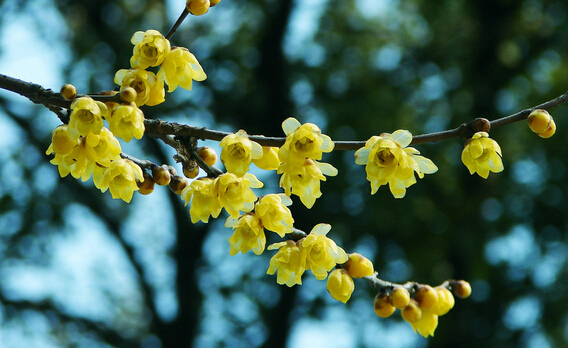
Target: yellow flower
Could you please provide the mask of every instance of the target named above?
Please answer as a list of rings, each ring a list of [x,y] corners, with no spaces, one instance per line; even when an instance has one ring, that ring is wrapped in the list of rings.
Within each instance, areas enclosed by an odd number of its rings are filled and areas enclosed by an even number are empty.
[[[292,204],[291,198],[283,194],[269,194],[260,198],[255,205],[255,214],[262,222],[263,227],[269,230],[278,233],[282,238],[287,233],[293,232],[293,226],[294,220],[289,209],[286,207]]]
[[[410,323],[414,330],[419,332],[423,337],[433,336],[438,324],[438,317],[447,313],[454,306],[455,300],[451,292],[446,288],[442,286],[439,286],[433,289],[437,291],[438,299],[435,305],[431,308],[422,308],[422,315],[417,321]]]
[[[426,174],[431,174],[436,172],[438,168],[431,160],[419,155],[419,151],[411,147],[407,147],[413,139],[411,133],[405,130],[397,130],[392,134],[384,133],[380,136],[373,136],[366,142],[365,147],[355,151],[356,163],[360,165],[366,165],[367,179],[370,181],[372,194],[375,194],[380,186],[388,184],[392,194],[396,198],[401,198],[405,196],[406,189],[417,182],[414,173],[415,171],[421,179]]]
[[[486,178],[488,177],[490,171],[496,173],[500,172],[504,169],[501,157],[501,149],[497,142],[489,137],[488,133],[484,132],[478,132],[465,142],[465,146],[462,153],[462,161],[469,171],[472,174],[477,172],[481,177]]]
[[[110,131],[128,143],[132,138],[141,139],[145,131],[144,120],[144,116],[141,110],[134,104],[131,105],[127,104],[119,104],[113,108],[111,115],[107,119],[109,125]]]
[[[278,155],[278,148],[272,147],[262,146],[263,154],[261,158],[257,159],[253,159],[253,162],[258,168],[266,170],[277,170],[280,164],[280,161]]]
[[[228,172],[236,174],[238,176],[243,176],[249,169],[250,164],[252,160],[261,158],[263,154],[261,146],[256,142],[249,140],[247,133],[243,130],[239,130],[237,133],[225,136],[219,144],[222,149],[220,157]]]
[[[290,287],[296,284],[302,284],[301,277],[305,271],[305,256],[298,246],[296,242],[289,240],[288,241],[272,244],[266,249],[271,250],[278,249],[278,251],[271,259],[269,269],[267,270],[267,274],[271,275],[277,272],[277,284],[285,284]]]
[[[140,167],[131,161],[122,158],[111,162],[109,166],[104,173],[103,176],[100,189],[104,192],[109,189],[114,199],[122,199],[128,203],[131,201],[133,192],[139,190],[136,181],[143,182],[144,180],[142,171]]]
[[[89,161],[96,163],[107,168],[110,165],[111,161],[120,159],[121,148],[120,144],[112,132],[103,127],[100,134],[96,135],[89,133],[83,140],[86,156]]]
[[[426,337],[430,336],[434,336],[434,332],[437,327],[438,323],[438,315],[434,314],[431,310],[427,309],[422,309],[420,318],[415,321],[410,323],[415,332],[419,332],[422,336]]]
[[[237,218],[241,212],[238,211],[249,212],[254,208],[254,202],[258,199],[251,189],[252,188],[259,188],[263,186],[263,183],[258,180],[253,174],[248,173],[241,177],[239,177],[232,173],[225,173],[216,178],[214,187],[212,188],[213,196],[217,198],[221,206],[228,212],[231,217]]]
[[[302,252],[304,252],[306,256],[306,270],[310,269],[317,279],[321,280],[327,278],[327,272],[331,270],[336,264],[345,262],[348,260],[348,256],[342,248],[338,247],[334,241],[325,235],[331,230],[331,225],[321,223],[316,225],[308,235],[300,241]]]
[[[164,82],[160,79],[157,79],[155,73],[140,69],[120,69],[115,75],[114,82],[123,88],[126,87],[133,87],[137,93],[137,96],[135,102],[137,106],[141,106],[145,104],[151,106],[164,102],[165,98]]]
[[[77,138],[72,140],[68,133],[68,125],[62,125],[57,127],[52,134],[52,142],[46,152],[46,154],[54,153],[60,155],[69,155],[78,142]]]
[[[326,163],[322,163],[306,158],[303,166],[294,166],[282,163],[279,167],[277,173],[282,175],[279,184],[284,189],[287,196],[294,194],[300,197],[301,201],[307,208],[311,208],[315,202],[322,194],[320,190],[320,180],[327,181],[324,175],[333,176],[337,175],[337,169]]]
[[[326,286],[327,290],[333,298],[344,303],[346,303],[350,298],[355,288],[353,278],[343,269],[334,269],[329,275]]]
[[[158,73],[158,78],[165,81],[169,87],[168,92],[173,92],[179,86],[187,90],[191,90],[193,80],[198,81],[203,81],[207,77],[201,66],[194,55],[185,48],[181,47],[176,47],[165,58]]]
[[[334,144],[330,137],[321,133],[321,130],[315,125],[311,123],[302,124],[294,118],[290,117],[283,122],[282,126],[286,136],[285,144],[280,148],[279,153],[280,161],[295,166],[302,166],[307,158],[317,160],[321,160],[323,152],[330,152],[334,149]]]
[[[192,223],[196,223],[197,221],[201,221],[207,223],[210,215],[216,218],[220,214],[222,207],[217,195],[213,194],[216,179],[206,177],[195,180],[181,192],[181,196],[185,201],[186,206],[191,201],[190,215]]]
[[[103,117],[108,116],[108,109],[104,103],[96,101],[89,97],[82,97],[74,99],[71,105],[71,113],[68,128],[68,133],[71,139],[75,139],[86,136],[90,132],[94,134],[99,134],[103,126]]]
[[[170,52],[170,43],[159,31],[153,30],[147,30],[146,32],[138,31],[132,36],[131,43],[135,45],[133,51],[133,55],[130,60],[131,66],[134,68],[146,69],[149,67],[154,67],[161,64]]]
[[[225,227],[231,227],[235,230],[232,236],[228,240],[230,243],[230,255],[236,255],[239,251],[245,253],[252,249],[255,254],[259,255],[265,250],[266,238],[262,224],[258,217],[251,213],[243,215],[237,219],[230,217],[226,220]]]

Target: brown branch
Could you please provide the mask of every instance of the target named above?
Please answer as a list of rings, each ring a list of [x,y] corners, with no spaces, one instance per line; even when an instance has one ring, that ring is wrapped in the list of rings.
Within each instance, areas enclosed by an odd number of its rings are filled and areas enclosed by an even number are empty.
[[[487,131],[491,128],[499,127],[525,119],[535,109],[543,109],[547,110],[564,104],[568,102],[568,91],[553,99],[528,109],[491,121],[488,126],[485,119],[478,118],[468,123],[465,123],[454,129],[438,132],[417,135],[413,136],[411,145],[434,142],[454,138],[470,138],[475,132],[483,130]],[[155,119],[145,119],[144,123],[146,128],[145,135],[163,140],[172,147],[171,136],[184,137],[192,137],[197,139],[221,141],[226,136],[232,133],[214,130]],[[24,81],[0,74],[0,88],[17,93],[27,98],[34,103],[41,104],[60,115],[62,109],[69,109],[71,102],[63,99],[60,94],[36,84]],[[249,138],[263,146],[279,147],[283,145],[286,137],[265,137],[261,135],[250,135]],[[357,150],[365,145],[365,141],[335,141],[335,150]],[[119,96],[97,95],[88,95],[98,100],[109,101],[120,97]]]

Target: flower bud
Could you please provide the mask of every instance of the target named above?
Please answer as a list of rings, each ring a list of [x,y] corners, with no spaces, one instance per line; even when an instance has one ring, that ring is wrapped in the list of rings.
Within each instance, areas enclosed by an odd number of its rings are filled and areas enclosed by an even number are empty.
[[[420,319],[422,315],[422,311],[419,306],[417,302],[415,300],[411,300],[407,306],[405,308],[401,309],[401,314],[404,320],[410,323],[413,323]]]
[[[344,303],[346,303],[350,299],[351,295],[354,290],[354,283],[352,277],[343,269],[338,269],[336,268],[330,272],[328,277],[326,286],[327,290],[333,298]]]
[[[164,186],[169,184],[171,180],[171,175],[166,166],[153,166],[152,169],[152,173],[154,180],[155,183],[161,186]]]
[[[210,1],[208,0],[187,0],[186,5],[187,8],[190,13],[194,15],[199,16],[204,14],[208,12],[210,5]]]
[[[351,253],[347,262],[343,264],[343,268],[348,272],[351,277],[356,278],[361,278],[366,276],[370,276],[374,274],[374,269],[373,265],[370,260],[358,253]]]
[[[221,0],[210,0],[210,7],[212,7],[218,4]]]
[[[380,317],[384,318],[388,317],[393,314],[396,309],[393,305],[389,303],[389,297],[387,293],[383,292],[378,294],[377,295],[374,300],[374,309],[376,314]]]
[[[469,297],[472,291],[471,284],[470,286],[469,282],[463,280],[459,280],[452,284],[452,288],[455,295],[461,298],[465,298]]]
[[[553,119],[551,119],[550,125],[548,129],[545,131],[541,133],[538,133],[538,135],[542,138],[548,138],[555,134],[556,129],[556,125]]]
[[[530,129],[537,134],[545,132],[549,128],[552,118],[550,114],[546,110],[540,109],[536,109],[531,112],[527,119]]]
[[[131,87],[125,87],[121,89],[120,93],[120,97],[123,102],[128,104],[132,103],[136,100],[137,96],[137,93],[135,89]]]
[[[199,167],[196,166],[193,170],[188,170],[184,169],[183,172],[183,173],[187,178],[192,179],[196,178],[198,176],[199,172]]]
[[[60,93],[65,100],[70,101],[76,98],[78,92],[75,86],[71,84],[66,84],[61,87]]]
[[[139,189],[138,191],[140,194],[147,195],[153,192],[155,184],[155,183],[151,175],[145,172],[143,173],[144,181],[142,182],[137,181],[137,185]]]
[[[210,167],[214,165],[217,161],[218,157],[215,151],[215,150],[210,147],[206,146],[202,146],[204,147],[200,147],[197,151],[198,156]]]
[[[428,309],[433,307],[437,303],[438,299],[438,292],[428,285],[420,285],[414,296],[415,299],[418,303],[421,308]]]
[[[188,182],[183,177],[177,176],[172,176],[169,184],[169,188],[175,193],[179,195],[180,195],[184,188],[188,187]]]
[[[405,308],[409,303],[410,299],[410,295],[407,289],[402,287],[398,287],[391,292],[389,296],[389,300],[391,304],[395,307],[399,309]]]

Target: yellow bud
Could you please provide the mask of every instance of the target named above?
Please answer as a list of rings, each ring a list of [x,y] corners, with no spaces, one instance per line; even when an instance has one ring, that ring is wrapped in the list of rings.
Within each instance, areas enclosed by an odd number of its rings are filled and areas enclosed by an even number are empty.
[[[401,314],[404,320],[410,323],[416,322],[416,321],[420,319],[422,315],[422,311],[419,306],[417,302],[415,300],[411,300],[408,305],[405,308],[401,309]]]
[[[214,165],[217,161],[218,157],[215,151],[215,150],[210,147],[206,146],[202,146],[204,147],[200,147],[197,151],[198,156],[210,167]]]
[[[543,138],[548,138],[555,134],[556,129],[556,125],[553,119],[551,119],[550,125],[548,129],[545,131],[541,133],[538,133],[539,136]]]
[[[394,290],[393,290],[389,296],[390,303],[395,307],[399,309],[401,309],[407,307],[410,301],[410,295],[407,289],[402,287],[399,287]]]
[[[472,291],[471,284],[470,286],[469,282],[463,280],[459,280],[452,284],[452,288],[457,297],[464,298],[465,298],[469,297]]]
[[[328,277],[327,282],[326,288],[327,290],[333,298],[344,303],[346,303],[350,299],[351,295],[354,290],[354,283],[352,277],[343,269],[338,269],[336,268],[331,271]]]
[[[183,172],[186,177],[192,179],[197,177],[199,173],[199,167],[196,166],[193,170],[188,170],[184,169]]]
[[[152,168],[152,173],[154,180],[155,183],[161,186],[164,186],[169,184],[171,180],[171,175],[166,166],[155,166],[153,167]]]
[[[210,1],[208,0],[187,0],[186,2],[186,6],[189,12],[192,14],[197,16],[202,15],[208,12],[210,5]]]
[[[144,181],[142,182],[137,181],[137,185],[139,189],[138,192],[143,195],[147,195],[153,192],[155,184],[153,179],[151,175],[145,172],[143,173]]]
[[[361,278],[366,276],[370,276],[374,274],[374,269],[373,265],[370,260],[358,253],[351,253],[347,262],[342,267],[348,272],[351,277],[356,278]]]
[[[414,296],[415,299],[418,303],[421,308],[428,309],[433,307],[437,303],[438,299],[438,292],[428,285],[420,285]]]
[[[184,188],[188,186],[188,182],[182,177],[178,176],[172,176],[169,184],[169,188],[175,193],[179,195],[180,195]]]
[[[125,87],[121,89],[120,93],[120,97],[123,102],[128,103],[132,103],[136,100],[137,96],[137,93],[135,89],[131,87]]]
[[[218,4],[221,0],[210,0],[210,7],[212,7]]]
[[[375,297],[374,302],[374,309],[376,314],[380,317],[384,318],[388,317],[393,314],[396,309],[396,308],[389,303],[389,297],[388,295],[385,291],[384,293],[380,293]]]
[[[541,109],[536,109],[531,112],[527,119],[530,129],[534,132],[538,134],[544,132],[549,128],[552,118],[549,113],[545,110]]]
[[[62,86],[60,92],[61,94],[64,99],[69,101],[75,99],[77,95],[77,90],[75,86],[71,84],[66,84]]]

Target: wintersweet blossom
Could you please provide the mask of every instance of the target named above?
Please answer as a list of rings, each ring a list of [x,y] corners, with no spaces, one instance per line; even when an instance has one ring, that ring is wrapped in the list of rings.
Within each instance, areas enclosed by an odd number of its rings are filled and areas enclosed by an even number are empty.
[[[144,115],[140,109],[134,104],[117,104],[113,109],[111,115],[107,119],[109,125],[110,131],[118,137],[122,138],[124,141],[129,142],[132,138],[141,139],[144,134],[145,129],[144,122]]]
[[[279,150],[279,155],[280,161],[293,166],[302,166],[306,158],[317,160],[321,160],[323,152],[330,152],[334,149],[334,144],[330,137],[321,133],[321,130],[315,124],[309,123],[302,124],[294,118],[290,117],[283,122],[282,127],[286,135],[286,139],[285,143]]]
[[[295,241],[291,240],[288,240],[283,242],[272,244],[266,249],[271,250],[278,249],[278,252],[271,258],[269,268],[267,274],[271,275],[277,272],[277,284],[286,284],[289,288],[297,284],[302,284],[301,278],[306,269],[305,268],[305,256]]]
[[[103,117],[108,116],[108,110],[105,104],[101,102],[93,100],[91,97],[81,97],[75,99],[71,104],[71,112],[68,127],[68,133],[71,139],[75,139],[86,136],[90,132],[94,134],[99,134],[103,126]]]
[[[437,290],[438,300],[432,308],[421,308],[421,317],[414,322],[410,323],[414,330],[416,332],[420,333],[423,337],[433,336],[438,324],[438,317],[447,313],[454,306],[455,300],[452,293],[447,288],[439,286],[434,289]]]
[[[230,217],[226,220],[225,227],[232,227],[234,231],[233,235],[228,240],[230,243],[230,255],[235,255],[239,252],[245,253],[252,249],[255,254],[259,255],[265,250],[266,238],[261,220],[253,213],[247,213],[237,219]]]
[[[345,270],[340,268],[338,269],[334,269],[329,275],[326,286],[327,290],[333,298],[344,303],[346,303],[350,298],[353,292],[355,287],[353,279]]]
[[[83,182],[89,179],[97,167],[105,167],[109,166],[112,160],[119,159],[121,150],[120,145],[117,140],[109,130],[103,127],[99,135],[89,133],[84,137],[72,140],[68,133],[68,126],[64,125],[56,128],[52,136],[52,142],[45,154],[54,154],[55,156],[50,162],[58,167],[60,176],[64,177],[70,174],[76,179],[81,178]]]
[[[146,69],[149,67],[159,66],[169,54],[171,49],[169,40],[167,40],[158,30],[147,30],[146,32],[140,31],[135,32],[131,39],[131,43],[135,45],[133,49],[133,55],[130,60],[131,66],[134,68]]]
[[[322,163],[306,158],[302,166],[295,166],[288,164],[281,164],[276,173],[282,174],[279,184],[284,189],[287,196],[294,194],[300,197],[301,201],[307,208],[311,208],[314,204],[316,199],[322,195],[320,188],[320,181],[326,181],[324,174],[328,176],[334,176],[338,174],[337,169],[331,165],[326,163]]]
[[[277,170],[280,164],[280,161],[278,155],[278,148],[274,147],[262,146],[263,153],[262,157],[257,159],[253,159],[253,162],[258,168],[266,170]]]
[[[176,47],[168,54],[162,64],[157,76],[168,84],[168,92],[173,92],[179,86],[187,90],[191,90],[193,80],[198,81],[202,81],[207,78],[206,74],[194,55],[185,48],[183,47]]]
[[[121,147],[119,142],[111,131],[104,127],[103,127],[99,135],[97,135],[90,133],[84,138],[83,143],[85,148],[85,152],[88,160],[101,166],[108,167],[112,161],[120,159]]]
[[[261,158],[263,155],[262,147],[257,143],[249,139],[247,132],[241,129],[236,133],[225,136],[220,142],[220,146],[222,149],[220,157],[228,172],[236,174],[238,176],[243,176],[249,169],[250,164],[252,160]]]
[[[259,198],[254,208],[255,214],[262,222],[263,227],[269,230],[278,233],[282,238],[287,233],[293,232],[293,226],[294,220],[289,209],[286,207],[292,204],[292,200],[284,194],[269,194]]]
[[[214,187],[212,188],[213,196],[217,198],[220,205],[228,212],[231,217],[238,217],[241,213],[238,211],[249,212],[254,208],[254,202],[258,199],[251,189],[252,188],[259,188],[263,186],[263,183],[256,178],[253,174],[248,173],[241,177],[239,177],[232,173],[225,173],[216,178],[215,181]]]
[[[431,174],[436,172],[438,168],[431,160],[419,155],[419,151],[411,147],[407,147],[412,140],[412,134],[405,130],[398,130],[391,134],[384,133],[380,136],[373,136],[366,142],[365,147],[355,151],[356,163],[360,165],[366,165],[367,179],[371,184],[371,191],[374,195],[380,186],[388,184],[392,194],[396,198],[401,198],[405,196],[406,189],[417,182],[414,173],[415,171],[421,179],[425,174]]]
[[[302,251],[306,256],[306,270],[310,269],[317,279],[321,280],[326,278],[328,272],[338,264],[344,263],[348,260],[348,256],[342,248],[337,246],[335,242],[325,235],[331,230],[331,225],[321,223],[316,225],[308,235],[300,241]]]
[[[191,200],[190,215],[192,223],[200,221],[207,223],[210,215],[214,218],[218,217],[222,209],[222,206],[217,195],[213,193],[216,180],[208,177],[205,177],[195,180],[181,192],[181,196],[184,200],[187,207]]]
[[[135,104],[138,106],[146,105],[151,106],[159,104],[165,101],[165,92],[163,80],[157,79],[155,73],[141,69],[120,69],[115,75],[114,82],[123,88],[126,87],[133,87],[137,93]]]
[[[462,161],[471,174],[478,173],[478,175],[484,178],[488,177],[490,171],[496,173],[503,171],[504,167],[503,168],[501,149],[498,143],[494,140],[490,138],[487,132],[477,132],[471,138],[466,141],[462,154]]]
[[[143,173],[141,168],[133,162],[123,158],[111,162],[109,166],[104,172],[100,189],[104,192],[109,189],[114,199],[121,199],[128,203],[131,201],[134,192],[138,190],[137,181],[142,182],[144,181]]]

